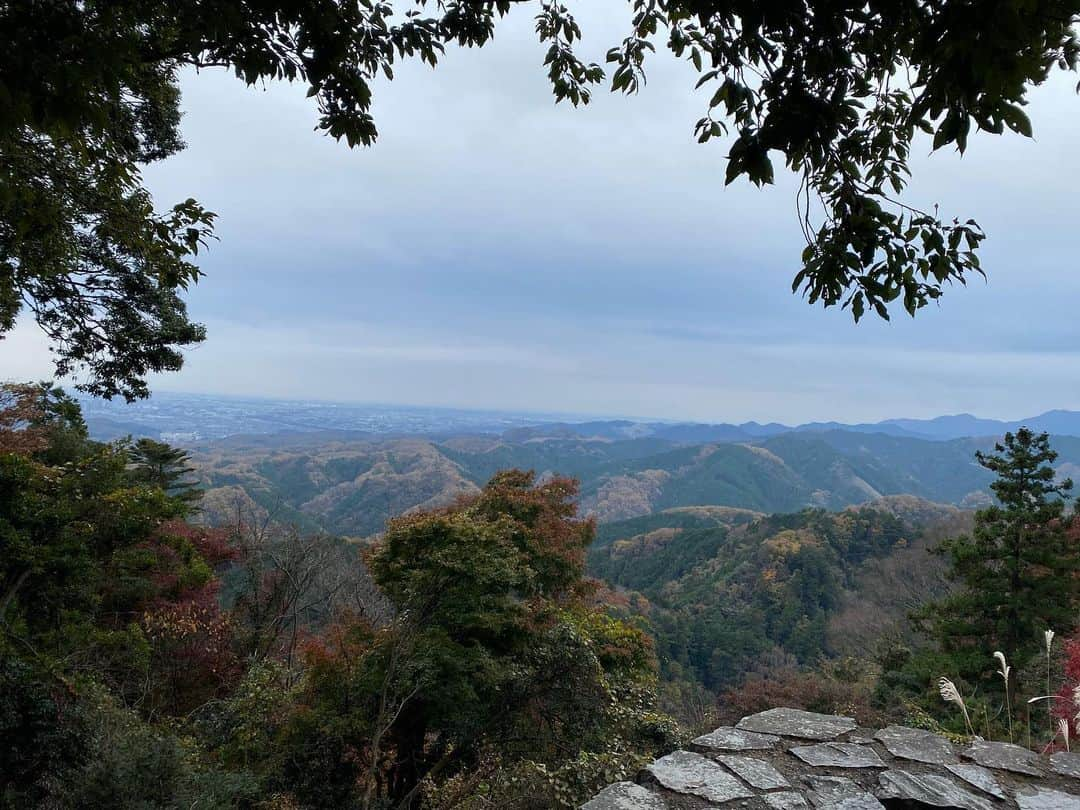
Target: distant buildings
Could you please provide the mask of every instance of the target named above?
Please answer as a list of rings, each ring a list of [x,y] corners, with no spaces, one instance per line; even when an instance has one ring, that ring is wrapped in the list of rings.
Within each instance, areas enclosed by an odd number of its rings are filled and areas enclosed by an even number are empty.
[[[198,432],[160,432],[161,441],[170,444],[178,444],[194,442],[200,439],[200,435]]]

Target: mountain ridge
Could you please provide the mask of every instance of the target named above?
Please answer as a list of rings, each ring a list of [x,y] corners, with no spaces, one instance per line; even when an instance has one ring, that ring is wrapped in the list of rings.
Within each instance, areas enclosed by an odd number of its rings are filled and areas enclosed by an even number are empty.
[[[389,517],[416,508],[445,505],[482,487],[497,471],[509,468],[532,470],[541,478],[563,475],[579,479],[581,509],[603,524],[681,507],[719,506],[765,513],[789,513],[809,507],[837,510],[889,496],[908,495],[971,509],[989,504],[992,474],[976,462],[975,452],[993,449],[994,438],[938,440],[836,430],[819,432],[791,432],[749,442],[678,443],[653,437],[622,439],[557,436],[512,441],[499,436],[464,436],[446,439],[329,436],[323,441],[311,434],[227,439],[192,447],[192,461],[207,492],[208,522],[218,522],[236,513],[236,500],[292,521],[346,537],[368,537],[380,533]],[[1058,436],[1051,441],[1060,454],[1057,465],[1060,476],[1080,477],[1080,437]]]
[[[936,441],[970,438],[996,437],[1023,427],[1059,435],[1080,436],[1080,411],[1053,409],[1034,416],[1016,420],[1002,420],[977,417],[967,413],[943,415],[926,419],[892,418],[874,422],[849,423],[837,421],[820,421],[789,425],[774,422],[763,424],[756,422],[724,423],[611,420],[595,420],[580,423],[558,422],[516,429],[512,433],[516,436],[534,436],[574,435],[601,438],[662,438],[681,443],[734,442],[759,440],[789,433],[815,433],[833,431],[879,434]]]

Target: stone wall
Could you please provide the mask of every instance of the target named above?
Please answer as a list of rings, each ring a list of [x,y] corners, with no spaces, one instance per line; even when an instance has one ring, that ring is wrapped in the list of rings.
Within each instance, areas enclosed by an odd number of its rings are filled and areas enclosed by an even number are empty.
[[[639,774],[637,781],[612,784],[581,808],[585,810],[696,810],[709,807],[740,808],[835,808],[839,810],[872,810],[876,808],[961,808],[965,810],[1080,810],[1080,754],[1064,752],[1041,756],[1015,744],[979,741],[959,747],[940,735],[896,725],[879,730],[861,729],[851,718],[778,708],[743,718],[735,727],[723,727],[693,740],[686,750],[680,750],[655,761]]]

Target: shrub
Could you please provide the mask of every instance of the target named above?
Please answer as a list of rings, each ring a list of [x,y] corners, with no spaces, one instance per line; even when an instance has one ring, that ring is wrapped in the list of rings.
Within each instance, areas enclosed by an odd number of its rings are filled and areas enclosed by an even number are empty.
[[[0,648],[0,806],[13,808],[44,806],[60,791],[60,784],[72,769],[78,768],[89,756],[89,726],[84,708],[61,682],[26,663],[5,655]]]
[[[859,677],[854,680],[846,670],[854,665],[849,661],[838,668],[809,672],[788,668],[750,677],[742,685],[722,693],[719,699],[719,720],[723,723],[734,723],[743,716],[779,706],[786,706],[825,713],[853,716],[864,726],[881,725],[886,713],[872,703],[874,673],[870,665],[865,665]]]

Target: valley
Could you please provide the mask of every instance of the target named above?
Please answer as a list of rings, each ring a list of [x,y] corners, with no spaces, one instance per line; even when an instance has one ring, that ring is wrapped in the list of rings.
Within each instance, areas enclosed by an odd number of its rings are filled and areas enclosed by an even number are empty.
[[[944,560],[929,552],[947,538],[971,531],[975,510],[990,504],[991,472],[977,462],[975,453],[993,451],[996,436],[945,436],[950,429],[997,427],[1004,423],[949,417],[938,421],[892,420],[877,432],[868,426],[680,425],[628,421],[556,422],[453,431],[449,423],[410,433],[348,430],[278,430],[186,442],[191,464],[203,492],[198,519],[209,526],[289,524],[303,534],[331,535],[366,548],[378,539],[392,518],[446,507],[479,494],[492,477],[508,469],[532,470],[540,483],[563,475],[577,480],[579,511],[596,522],[596,538],[587,551],[587,572],[599,582],[604,609],[646,632],[654,640],[664,710],[691,726],[713,720],[716,705],[748,713],[761,701],[872,703],[868,688],[886,652],[918,643],[909,616],[914,609],[950,591]],[[1059,479],[1080,470],[1080,436],[1054,436]],[[830,673],[853,662],[861,680],[852,683]]]

